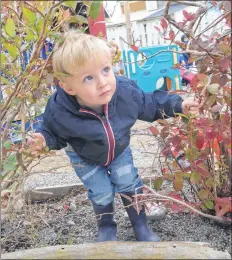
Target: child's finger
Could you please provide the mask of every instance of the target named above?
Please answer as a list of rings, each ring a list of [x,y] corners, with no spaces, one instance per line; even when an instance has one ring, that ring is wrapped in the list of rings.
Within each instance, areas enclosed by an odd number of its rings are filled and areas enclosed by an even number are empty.
[[[199,103],[195,102],[197,101],[190,100],[186,103],[186,107],[190,108],[191,107],[199,107]]]

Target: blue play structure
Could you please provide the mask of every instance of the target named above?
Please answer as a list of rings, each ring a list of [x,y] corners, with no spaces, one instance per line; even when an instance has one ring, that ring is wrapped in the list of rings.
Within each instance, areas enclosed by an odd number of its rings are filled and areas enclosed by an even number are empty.
[[[173,69],[174,64],[178,63],[178,54],[171,52],[171,50],[178,51],[178,45],[162,45],[164,46],[159,46],[143,47],[139,48],[139,52],[136,52],[130,49],[123,51],[123,59],[125,63],[125,68],[126,76],[131,79],[135,80],[141,89],[146,92],[151,92],[157,89],[172,91],[181,89],[180,70],[178,69]],[[153,55],[154,56],[146,60],[141,62],[141,60]],[[170,52],[166,52],[162,52],[156,55],[159,51],[170,50]],[[160,81],[163,80],[163,83]]]

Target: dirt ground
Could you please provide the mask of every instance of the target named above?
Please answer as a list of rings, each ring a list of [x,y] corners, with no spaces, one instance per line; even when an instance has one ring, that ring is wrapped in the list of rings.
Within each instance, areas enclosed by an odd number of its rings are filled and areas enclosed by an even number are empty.
[[[42,203],[35,203],[31,205],[24,205],[20,211],[9,214],[2,217],[1,230],[1,237],[2,253],[15,251],[25,249],[55,245],[91,243],[95,241],[97,234],[96,223],[91,204],[88,200],[86,190],[82,188],[61,199],[51,199]],[[225,227],[190,213],[174,214],[168,211],[163,220],[149,222],[152,230],[158,234],[163,241],[196,241],[206,242],[216,249],[224,251],[227,250],[231,253],[231,227]],[[40,164],[33,168],[33,175],[27,180],[26,184],[27,188],[42,186],[46,186],[54,184],[79,182],[74,172],[64,151],[58,151],[56,156],[50,157],[41,161]],[[154,157],[156,156],[158,145],[157,141],[146,130],[150,124],[138,121],[132,131],[131,146],[135,164],[138,168],[142,176],[150,176],[158,173],[158,162]],[[118,231],[117,236],[119,241],[135,241],[131,226],[129,222],[124,216],[125,211],[122,205],[120,197],[117,194],[115,200],[116,209],[115,218],[118,224]],[[167,182],[163,189],[164,191],[172,188]]]

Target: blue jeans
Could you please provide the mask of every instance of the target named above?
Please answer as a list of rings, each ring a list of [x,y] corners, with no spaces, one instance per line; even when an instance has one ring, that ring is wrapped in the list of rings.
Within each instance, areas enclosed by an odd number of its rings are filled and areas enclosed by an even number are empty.
[[[88,198],[94,203],[101,206],[105,206],[114,201],[115,192],[120,193],[135,192],[135,189],[143,185],[141,178],[138,174],[138,170],[134,166],[132,154],[129,145],[121,155],[112,161],[110,165],[106,167],[84,162],[75,152],[66,151],[66,152],[70,159],[72,165],[78,177],[80,178],[84,185],[88,190]]]

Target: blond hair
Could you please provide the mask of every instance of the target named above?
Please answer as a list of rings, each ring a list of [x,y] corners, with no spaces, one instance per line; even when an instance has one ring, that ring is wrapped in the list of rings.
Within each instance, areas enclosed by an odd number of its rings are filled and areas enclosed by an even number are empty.
[[[59,79],[63,79],[67,76],[72,76],[76,72],[81,65],[82,67],[89,63],[96,62],[96,63],[101,60],[103,56],[108,56],[111,62],[111,52],[110,47],[107,42],[102,39],[98,38],[94,36],[82,33],[76,30],[71,30],[64,33],[63,37],[62,37],[61,41],[54,52],[52,62],[55,75]]]

